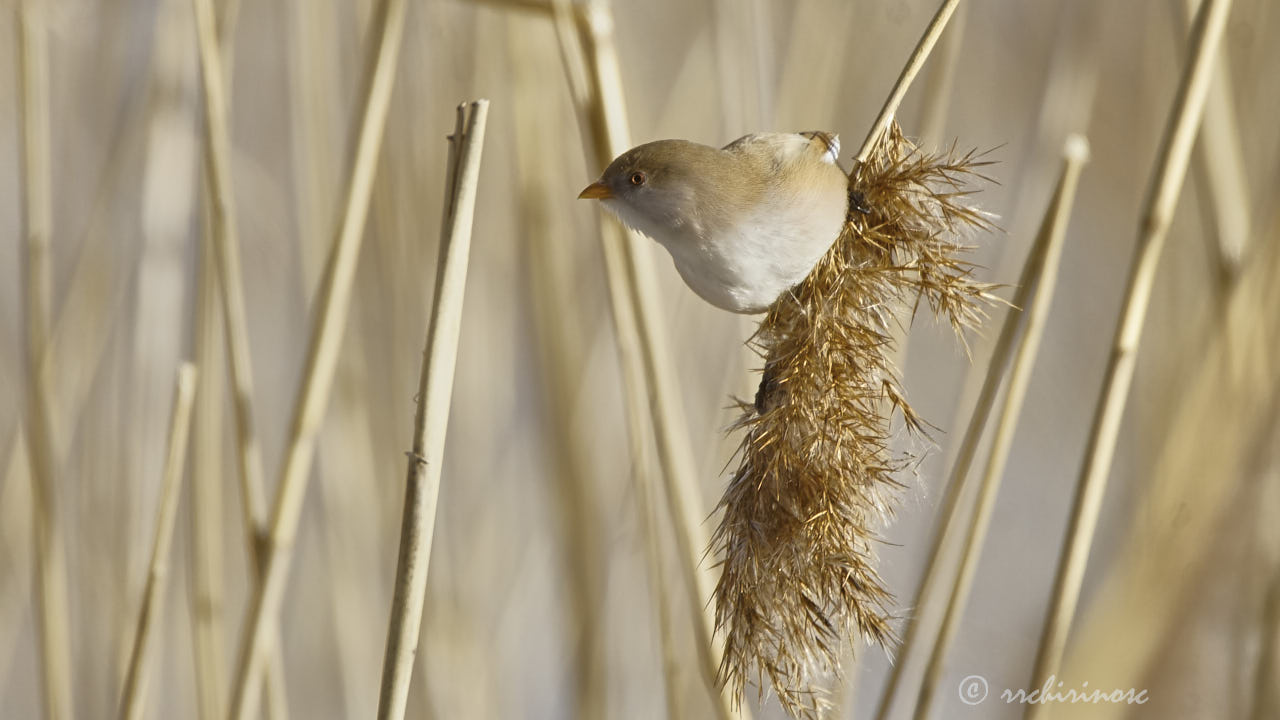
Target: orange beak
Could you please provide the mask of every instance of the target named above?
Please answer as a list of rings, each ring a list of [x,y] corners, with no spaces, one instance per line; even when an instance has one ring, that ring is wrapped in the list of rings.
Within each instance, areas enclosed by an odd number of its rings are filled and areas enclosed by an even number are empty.
[[[614,195],[609,187],[598,181],[587,186],[578,196],[579,199],[609,199],[614,197]]]

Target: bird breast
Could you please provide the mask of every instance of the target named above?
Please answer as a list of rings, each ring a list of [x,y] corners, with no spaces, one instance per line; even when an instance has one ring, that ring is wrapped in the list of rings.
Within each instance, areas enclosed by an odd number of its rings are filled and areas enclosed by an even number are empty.
[[[802,281],[842,231],[847,208],[842,173],[834,190],[794,194],[767,193],[737,220],[716,231],[708,232],[706,226],[687,228],[682,237],[658,240],[670,251],[678,271],[690,288],[707,301],[723,309],[739,313],[761,313],[784,292]]]

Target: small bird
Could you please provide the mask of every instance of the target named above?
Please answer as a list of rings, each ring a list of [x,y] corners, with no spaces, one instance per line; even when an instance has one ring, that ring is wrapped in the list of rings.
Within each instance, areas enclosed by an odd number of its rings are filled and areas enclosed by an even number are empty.
[[[762,312],[783,293],[801,281],[838,237],[849,209],[848,178],[838,165],[839,143],[837,134],[814,131],[799,133],[763,133],[747,135],[719,149],[683,140],[661,140],[637,146],[614,159],[598,180],[580,192],[580,199],[597,199],[624,224],[662,244],[670,253],[679,273],[691,289],[710,304],[729,311],[746,314]]]

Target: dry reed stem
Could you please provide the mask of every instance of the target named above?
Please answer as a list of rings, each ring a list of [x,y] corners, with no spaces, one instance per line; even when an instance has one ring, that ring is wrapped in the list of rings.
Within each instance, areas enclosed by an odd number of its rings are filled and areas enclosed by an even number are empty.
[[[221,720],[223,716],[223,577],[222,535],[223,531],[222,477],[222,391],[224,387],[218,367],[224,356],[214,252],[210,242],[201,242],[196,295],[196,316],[194,336],[194,353],[200,368],[193,418],[191,497],[188,522],[190,561],[188,568],[192,643],[196,674],[196,697],[200,720]],[[207,213],[203,223],[206,237],[210,236]]]
[[[1131,384],[1141,332],[1158,265],[1199,124],[1231,4],[1230,0],[1205,0],[1198,10],[1189,45],[1190,51],[1157,158],[1138,236],[1123,306],[1091,430],[1048,611],[1029,687],[1040,687],[1045,677],[1058,671],[1075,611],[1128,393]],[[1029,704],[1025,718],[1041,717],[1046,705]]]
[[[51,284],[52,199],[50,153],[49,80],[44,3],[40,0],[23,0],[18,9],[18,44],[21,147],[22,227],[26,257],[23,272],[26,337],[26,371],[27,383],[25,419],[32,484],[35,588],[40,654],[40,678],[45,717],[51,720],[75,717],[69,632],[69,614],[65,541],[59,528],[54,443],[51,424],[50,390],[41,371],[48,343]]]
[[[916,720],[928,719],[945,664],[945,659],[953,642],[972,587],[1025,394],[1035,362],[1057,279],[1062,247],[1080,175],[1088,156],[1088,144],[1083,136],[1073,135],[1066,140],[1063,169],[1028,262],[1028,272],[1035,286],[1029,305],[1019,305],[1026,317],[1025,326],[1010,367],[1005,397],[999,416],[961,557],[942,622],[935,636],[913,714]]]
[[[1072,132],[1083,132],[1089,125],[1097,93],[1100,59],[1101,15],[1110,9],[1101,5],[1061,4],[1054,20],[1059,29],[1052,48],[1046,83],[1042,89],[1036,111],[1035,132],[1028,146],[1038,153],[1041,148],[1050,149],[1057,147],[1061,139]],[[979,381],[979,374],[991,379],[993,371],[991,362],[971,363],[966,372],[949,427],[966,427],[981,393],[986,393],[986,380]],[[1034,177],[1010,187],[1013,191],[1007,206],[1014,209],[1006,227],[1016,237],[1028,236],[1035,231],[1019,218],[1022,208],[1034,206],[1023,198],[1036,198],[1052,190]],[[1015,265],[1025,267],[1025,254],[1014,259],[1019,249],[1015,243],[999,246],[999,259],[990,266],[993,277],[1006,277],[1015,272]],[[973,339],[974,358],[993,358],[996,348],[985,335]],[[947,442],[942,468],[954,468],[962,445]],[[949,516],[955,500],[950,498],[940,504],[941,516]],[[1009,348],[1006,340],[1004,357],[994,379],[998,382],[1008,357]],[[898,676],[902,663],[896,663],[893,672]],[[935,547],[941,538],[935,536]]]
[[[445,185],[445,210],[435,291],[419,383],[413,447],[409,454],[399,556],[382,676],[378,715],[379,720],[399,720],[404,717],[419,637],[434,529],[466,280],[476,192],[489,101],[479,100],[458,106],[456,129],[451,138]]]
[[[999,334],[994,344],[981,389],[965,426],[966,430],[947,480],[937,515],[944,520],[942,526],[934,533],[926,566],[907,617],[902,642],[881,696],[875,716],[879,720],[888,720],[902,679],[919,646],[917,642],[927,610],[933,605],[938,583],[945,577],[944,557],[958,539],[956,535],[962,530],[961,513],[970,506],[968,474],[977,453],[984,430],[1002,385],[1005,371],[1014,349],[1014,344],[1025,316],[1019,309],[1027,307],[1043,267],[1037,256],[1043,251],[1043,244],[1035,244],[1028,254]]]
[[[367,567],[365,559],[377,554],[382,542],[394,541],[385,529],[393,523],[377,523],[373,530],[352,519],[363,516],[386,517],[388,504],[366,484],[350,482],[351,476],[388,477],[399,466],[392,455],[380,461],[372,446],[375,434],[370,402],[363,392],[346,393],[342,390],[371,382],[366,359],[358,352],[342,353],[335,375],[333,405],[321,431],[316,462],[324,554],[330,608],[328,624],[334,640],[335,672],[340,679],[342,704],[335,712],[349,718],[365,713],[376,700],[378,675],[366,671],[381,661],[380,637],[371,642],[367,628],[344,620],[354,616],[371,617],[370,609],[385,606],[379,597],[385,589],[378,584],[358,581]],[[322,271],[334,220],[332,207],[339,188],[335,149],[335,88],[344,59],[336,58],[332,49],[339,40],[334,17],[344,6],[318,6],[308,0],[292,0],[289,4],[289,70],[290,132],[293,175],[296,181],[295,212],[303,307],[311,307]],[[357,322],[346,335],[349,346],[362,347],[372,340],[368,328]],[[376,205],[368,222],[372,238],[378,233]],[[385,368],[389,377],[401,377],[399,367]],[[402,280],[395,278],[388,283],[393,287]]]
[[[1243,159],[1228,53],[1222,49],[1214,66],[1192,167],[1214,229],[1214,248],[1220,278],[1230,281],[1238,274],[1251,231],[1251,215],[1248,178]],[[1191,23],[1200,0],[1187,0],[1183,3],[1182,24],[1178,27],[1184,32]]]
[[[603,575],[607,558],[599,541],[603,528],[599,520],[599,483],[591,469],[590,440],[578,431],[575,397],[579,396],[585,353],[581,329],[577,325],[579,300],[568,274],[576,251],[566,242],[550,208],[565,207],[546,179],[561,160],[546,139],[563,129],[562,110],[544,101],[557,82],[553,59],[546,58],[545,47],[529,29],[542,20],[507,15],[506,32],[511,74],[513,112],[523,120],[514,126],[521,265],[524,270],[544,408],[543,423],[552,449],[550,475],[561,526],[559,548],[568,573],[565,612],[574,682],[574,717],[603,717],[606,713],[607,672],[603,660],[608,629],[603,620]],[[663,646],[666,650],[670,629],[662,626]],[[642,426],[646,419],[641,412],[638,421]]]
[[[875,549],[879,527],[891,514],[898,473],[911,467],[913,458],[892,452],[891,412],[897,411],[906,430],[922,433],[923,422],[910,408],[890,360],[897,305],[926,304],[935,315],[946,318],[957,335],[982,320],[990,286],[973,280],[962,235],[989,227],[984,216],[966,204],[981,161],[975,154],[925,155],[903,137],[895,122],[873,154],[851,176],[850,189],[863,197],[869,213],[854,212],[839,238],[806,279],[771,306],[752,342],[765,361],[764,377],[754,403],[743,403],[741,460],[720,504],[724,515],[712,541],[724,568],[716,593],[717,624],[727,638],[721,677],[737,696],[749,679],[764,691],[766,677],[788,713],[808,718],[822,714],[829,705],[821,682],[839,673],[843,647],[856,634],[888,647],[893,641],[888,607],[892,599],[876,572]]]
[[[242,276],[240,271],[239,244],[230,166],[231,154],[224,80],[211,0],[193,0],[204,95],[204,148],[207,200],[210,210],[212,237],[219,283],[229,368],[233,389],[233,404],[237,435],[237,455],[246,529],[253,537],[250,544],[255,557],[266,518],[266,505],[261,450],[254,427],[252,370]]]
[[[957,7],[959,0],[943,0],[926,30],[908,60],[855,158],[855,166],[866,162],[877,145],[893,123],[897,110],[904,98],[911,84],[924,65],[935,45],[945,29],[951,16]]]
[[[695,621],[696,645],[704,678],[713,696],[713,705],[721,718],[748,717],[748,709],[733,704],[725,689],[715,693],[715,673],[724,655],[713,630],[715,621],[709,601],[716,583],[713,569],[700,561],[709,541],[692,452],[682,406],[679,380],[672,364],[665,334],[659,326],[661,300],[652,263],[652,252],[649,240],[627,230],[621,244],[623,269],[639,336],[640,358],[649,395],[649,406],[663,479],[688,594],[687,599]],[[606,4],[595,2],[587,6],[582,28],[582,40],[592,85],[591,125],[596,158],[601,166],[631,146],[619,65],[613,41],[613,17]],[[610,277],[611,287],[617,278]]]
[[[648,392],[648,406],[685,582],[686,596],[694,620],[699,664],[717,715],[723,720],[748,716],[746,708],[734,708],[725,693],[716,691],[715,671],[723,657],[713,631],[713,620],[708,602],[715,584],[712,570],[700,562],[708,539],[683,412],[679,402],[679,384],[658,322],[660,302],[648,242],[634,233],[602,229],[601,237],[630,418],[637,419],[646,403],[636,381],[642,372]],[[618,60],[613,43],[613,19],[607,5],[592,1],[577,18],[578,33],[567,32],[567,9],[563,3],[550,5],[562,44],[562,53],[585,133],[589,164],[601,166],[631,146]],[[578,75],[587,77],[587,87],[576,88]],[[632,438],[632,449],[644,447]]]
[[[150,658],[159,628],[153,628],[153,622],[162,617],[172,537],[181,493],[194,395],[196,391],[197,369],[192,363],[184,362],[179,366],[169,426],[166,454],[152,555],[139,612],[130,659],[121,697],[119,716],[122,720],[139,720],[143,717],[150,674]]]
[[[1160,479],[1139,497],[1116,553],[1073,637],[1072,647],[1059,677],[1104,677],[1126,685],[1156,677],[1155,664],[1169,659],[1171,638],[1185,637],[1194,630],[1187,625],[1187,600],[1204,595],[1204,571],[1221,560],[1221,542],[1213,542],[1226,528],[1241,529],[1240,504],[1252,502],[1274,510],[1260,486],[1275,479],[1274,472],[1266,473],[1267,454],[1274,454],[1280,409],[1280,379],[1274,359],[1280,352],[1280,279],[1280,216],[1278,212],[1253,241],[1239,280],[1231,285],[1221,306],[1209,306],[1213,320],[1195,344],[1198,362],[1176,381],[1178,401],[1155,449],[1150,477]],[[1094,707],[1088,711],[1089,718],[1125,717],[1126,706]],[[1116,642],[1118,628],[1123,628],[1123,642]]]
[[[655,505],[643,502],[652,494],[652,465],[649,460],[650,422],[646,417],[649,406],[641,360],[642,349],[635,314],[630,306],[631,300],[622,247],[628,240],[622,227],[601,215],[599,229],[609,297],[623,393],[628,452],[632,460],[632,481],[636,484],[638,513],[656,513]],[[571,3],[566,0],[549,0],[545,9],[551,15],[570,92],[582,128],[594,128],[584,139],[584,150],[589,162],[603,163],[610,150],[602,146],[601,113],[597,111],[578,24],[584,20],[575,14]],[[658,524],[656,517],[644,517],[646,561],[650,569],[661,562],[651,554],[657,551],[648,532],[649,528]],[[670,666],[664,662],[664,670],[667,674],[667,703],[673,704]],[[694,608],[694,621],[696,626],[698,609]],[[663,633],[669,633],[670,627],[662,627]],[[664,623],[661,608],[659,622]]]
[[[116,251],[115,246],[100,237],[108,204],[106,191],[116,187],[125,159],[136,151],[141,133],[125,133],[111,146],[92,206],[86,232],[80,242],[65,295],[44,345],[39,370],[45,389],[51,467],[59,467],[66,459],[84,405],[97,377],[112,332],[128,293],[129,283],[112,283],[110,270]],[[25,450],[31,441],[22,430],[24,408],[8,432],[8,448],[20,442]],[[140,104],[130,114],[130,120],[138,120],[146,104]],[[23,506],[36,509],[33,515],[40,512],[35,500]],[[34,538],[34,526],[23,525],[24,530]],[[28,468],[27,453],[23,452],[24,468]],[[41,588],[33,586],[29,592],[39,593]],[[31,475],[23,479],[30,483]]]
[[[192,0],[203,91],[204,117],[203,149],[205,165],[205,201],[210,221],[210,234],[205,241],[213,244],[233,398],[238,472],[249,565],[256,576],[262,572],[262,537],[266,530],[266,494],[261,447],[254,423],[254,395],[247,315],[241,271],[236,214],[231,174],[231,148],[225,74],[228,61],[221,57],[219,30],[211,0]],[[271,720],[284,720],[288,717],[283,660],[280,644],[276,642],[268,660],[266,706]]]
[[[191,630],[196,678],[196,703],[201,720],[220,720],[223,716],[223,669],[225,654],[222,640],[224,567],[221,543],[224,519],[221,488],[223,478],[222,445],[223,377],[219,368],[228,353],[222,333],[223,324],[212,200],[214,191],[207,187],[201,194],[201,228],[196,295],[196,314],[193,343],[197,366],[203,369],[198,375],[193,421],[190,518],[188,523],[190,562],[188,568]],[[226,106],[230,101],[234,62],[234,39],[239,0],[223,0],[216,30]],[[269,695],[280,702],[267,705],[272,718],[286,717],[282,683],[279,691]],[[250,527],[246,523],[247,552],[255,554],[261,525]],[[242,491],[242,509],[244,518],[254,517],[246,496]],[[209,163],[205,163],[204,184],[213,183]],[[273,682],[283,681],[283,672],[273,671]]]
[[[251,599],[234,677],[230,718],[248,720],[257,704],[262,684],[262,671],[274,644],[292,553],[318,435],[330,391],[345,328],[356,265],[371,194],[403,33],[406,0],[382,0],[375,9],[358,98],[360,119],[353,127],[350,170],[343,196],[342,214],[318,295],[302,381],[297,397],[265,547],[263,571]]]

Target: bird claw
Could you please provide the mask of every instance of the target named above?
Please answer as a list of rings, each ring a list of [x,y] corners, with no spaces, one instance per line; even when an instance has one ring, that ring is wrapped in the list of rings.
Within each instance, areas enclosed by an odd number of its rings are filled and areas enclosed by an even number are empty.
[[[862,192],[854,190],[849,191],[849,208],[851,212],[857,212],[865,215],[869,215],[872,209]]]

